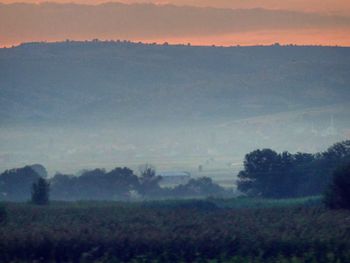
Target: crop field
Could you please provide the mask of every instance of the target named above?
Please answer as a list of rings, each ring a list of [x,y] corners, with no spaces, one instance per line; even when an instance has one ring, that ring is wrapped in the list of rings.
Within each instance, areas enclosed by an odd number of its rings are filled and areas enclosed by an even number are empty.
[[[320,205],[317,197],[306,200],[298,200],[289,204],[270,201],[242,199],[228,200],[210,200],[165,201],[136,203],[98,202],[52,203],[48,206],[38,206],[22,203],[4,203],[6,214],[0,226],[0,262],[294,262],[350,262],[350,211],[328,211]]]

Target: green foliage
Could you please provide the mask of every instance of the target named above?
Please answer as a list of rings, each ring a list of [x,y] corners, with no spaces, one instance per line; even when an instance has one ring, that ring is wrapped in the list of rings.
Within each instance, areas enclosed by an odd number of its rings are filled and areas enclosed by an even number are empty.
[[[49,197],[50,185],[45,179],[40,177],[37,182],[33,183],[32,187],[32,191],[31,200],[33,204],[40,205],[45,205],[49,203]]]
[[[33,262],[37,260],[44,262],[272,262],[316,262],[320,263],[337,262],[350,262],[350,235],[348,223],[349,211],[334,211],[316,207],[281,207],[257,209],[210,209],[207,205],[209,201],[202,202],[180,201],[183,205],[170,205],[168,201],[163,204],[147,205],[140,203],[88,202],[66,203],[53,203],[49,206],[36,206],[25,204],[8,204],[8,224],[0,226],[0,262]]]
[[[340,209],[338,208],[346,209],[350,209],[350,163],[346,165],[339,167],[333,174],[333,179],[330,185],[325,194],[324,201],[327,206],[332,209]]]

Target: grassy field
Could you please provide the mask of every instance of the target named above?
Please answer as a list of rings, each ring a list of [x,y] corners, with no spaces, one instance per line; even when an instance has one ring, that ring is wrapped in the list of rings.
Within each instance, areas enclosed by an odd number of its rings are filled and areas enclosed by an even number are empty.
[[[219,207],[224,208],[246,209],[244,208],[262,208],[285,207],[301,206],[306,207],[314,207],[322,205],[322,196],[312,196],[310,197],[301,198],[285,199],[270,199],[254,198],[240,197],[229,199],[210,199],[208,200],[214,203]]]
[[[350,211],[330,211],[322,207],[319,196],[310,198],[287,200],[269,200],[242,198],[224,200],[218,199],[171,201],[158,201],[138,203],[98,202],[77,202],[71,203],[55,202],[43,207],[22,203],[4,203],[7,217],[0,225],[0,262],[292,262],[332,262],[336,263],[350,262]]]

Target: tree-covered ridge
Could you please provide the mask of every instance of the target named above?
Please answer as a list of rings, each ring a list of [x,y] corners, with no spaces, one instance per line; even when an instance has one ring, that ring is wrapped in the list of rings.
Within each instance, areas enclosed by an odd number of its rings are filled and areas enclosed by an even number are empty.
[[[232,47],[204,47],[177,45],[152,45],[124,41],[112,42],[93,41],[89,42],[78,42],[68,41],[56,43],[26,43],[14,48],[0,50],[0,76],[1,94],[4,99],[0,107],[0,116],[4,123],[16,121],[50,122],[67,124],[67,121],[121,121],[131,117],[137,120],[150,119],[154,122],[185,119],[187,121],[217,118],[234,120],[264,114],[346,104],[350,96],[347,88],[350,52],[350,48],[300,46]]]

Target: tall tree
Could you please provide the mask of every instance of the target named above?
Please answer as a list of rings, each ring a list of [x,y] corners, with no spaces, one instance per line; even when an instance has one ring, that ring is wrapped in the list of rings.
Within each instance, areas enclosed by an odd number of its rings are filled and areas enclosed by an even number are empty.
[[[239,190],[246,193],[250,195],[256,196],[273,197],[275,193],[276,189],[275,190],[276,180],[281,174],[277,172],[276,167],[280,165],[279,159],[279,155],[274,151],[270,149],[264,149],[262,150],[256,150],[250,153],[245,156],[244,165],[244,170],[239,172],[238,177],[239,178],[238,185]]]
[[[349,164],[342,166],[335,170],[333,174],[332,181],[330,185],[325,194],[324,201],[326,205],[330,208],[335,209],[343,208],[344,209],[350,209],[350,162]]]
[[[25,201],[29,199],[31,192],[30,192],[32,184],[37,181],[40,176],[37,172],[33,170],[30,166],[24,166],[26,167],[7,170],[0,175],[0,200],[19,201]]]
[[[45,205],[49,203],[49,197],[50,185],[44,178],[40,177],[37,182],[33,183],[32,188],[32,195],[31,197],[32,203],[39,205]]]
[[[159,184],[161,177],[156,175],[156,170],[154,166],[149,164],[146,164],[139,167],[140,175],[140,182],[139,193],[145,196],[151,197],[155,197],[161,194],[162,190]]]

